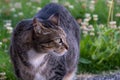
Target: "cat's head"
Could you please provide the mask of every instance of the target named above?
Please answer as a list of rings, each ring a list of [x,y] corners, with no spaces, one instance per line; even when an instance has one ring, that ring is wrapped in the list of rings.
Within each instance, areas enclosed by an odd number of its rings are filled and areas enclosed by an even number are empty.
[[[59,19],[59,15],[55,14],[51,16],[47,19],[49,20],[43,21],[42,21],[36,18],[33,19],[34,34],[33,37],[34,47],[38,52],[45,53],[53,53],[57,55],[63,55],[68,49],[68,45],[66,39],[66,34],[62,28],[60,27],[59,22],[60,24]]]

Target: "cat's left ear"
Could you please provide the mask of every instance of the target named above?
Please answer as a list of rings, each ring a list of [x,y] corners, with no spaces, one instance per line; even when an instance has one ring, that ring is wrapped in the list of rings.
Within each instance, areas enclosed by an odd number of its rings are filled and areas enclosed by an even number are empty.
[[[56,13],[52,15],[48,18],[49,21],[53,23],[53,24],[58,26],[60,24],[60,20],[59,13]]]

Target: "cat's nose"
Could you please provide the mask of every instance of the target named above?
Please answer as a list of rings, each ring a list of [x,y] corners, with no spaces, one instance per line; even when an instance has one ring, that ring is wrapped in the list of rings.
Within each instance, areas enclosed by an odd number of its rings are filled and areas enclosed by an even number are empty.
[[[64,44],[63,42],[64,47],[68,50],[69,47],[68,44]]]

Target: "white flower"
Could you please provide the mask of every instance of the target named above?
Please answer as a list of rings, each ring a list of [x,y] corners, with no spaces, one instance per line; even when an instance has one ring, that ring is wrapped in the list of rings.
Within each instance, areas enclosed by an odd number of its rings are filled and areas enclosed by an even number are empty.
[[[89,29],[93,28],[93,25],[89,25],[88,27]]]
[[[89,8],[92,12],[95,10],[95,6],[94,5],[90,5]]]
[[[87,17],[91,17],[90,13],[86,13],[85,15],[86,19]]]
[[[6,20],[2,21],[4,22],[4,27],[8,27],[11,26],[11,20]]]
[[[93,25],[89,25],[88,27],[89,31],[94,31]]]
[[[120,17],[120,13],[118,13],[114,16],[119,17]]]
[[[90,21],[91,20],[91,16],[90,13],[86,13],[85,16],[85,18],[89,20]]]
[[[116,25],[116,21],[112,21],[108,23],[111,25]]]
[[[20,2],[16,2],[14,5],[15,8],[17,8],[21,9],[22,7],[21,3]]]
[[[64,6],[68,6],[66,7],[70,6],[70,3],[69,2],[65,2],[64,5]]]
[[[86,35],[88,34],[88,31],[83,31],[83,34]]]
[[[58,3],[60,1],[56,0],[49,0],[54,3]]]
[[[15,12],[17,10],[15,8],[11,8],[10,11]]]
[[[90,19],[86,18],[85,17],[84,22],[89,22]]]
[[[95,21],[99,20],[98,19],[97,17],[92,19]]]
[[[72,5],[67,6],[71,9],[74,9],[74,6]]]
[[[83,26],[87,26],[87,23],[85,22],[81,22],[82,27]]]
[[[120,26],[118,26],[119,31],[120,30]]]
[[[83,31],[88,31],[90,30],[86,27],[82,27]]]
[[[84,26],[88,26],[90,24],[87,22],[82,22],[81,25]]]
[[[2,42],[0,42],[0,48],[2,46]]]
[[[113,21],[109,22],[110,29],[111,28],[116,29],[117,28],[116,21]]]
[[[94,32],[90,32],[90,36],[94,36],[96,34]]]
[[[19,12],[18,14],[19,16],[23,16],[23,12]]]
[[[98,18],[98,15],[97,14],[93,14],[93,18]]]
[[[37,7],[37,12],[41,10],[41,7]]]
[[[92,4],[95,4],[95,1],[93,0],[89,2]]]
[[[93,20],[96,21],[98,20],[98,15],[96,14],[93,15]]]
[[[13,30],[12,26],[11,28],[12,23],[11,25],[11,20],[5,20],[4,22],[4,26],[7,30],[8,33],[11,33]]]
[[[113,4],[112,0],[108,0],[107,3],[108,8],[109,7]]]

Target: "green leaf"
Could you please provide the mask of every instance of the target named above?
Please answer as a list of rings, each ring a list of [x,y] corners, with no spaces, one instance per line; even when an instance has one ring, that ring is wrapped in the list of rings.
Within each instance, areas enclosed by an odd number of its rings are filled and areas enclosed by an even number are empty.
[[[84,58],[80,58],[79,62],[80,60],[80,63],[86,64],[90,64],[92,62],[89,60]]]

